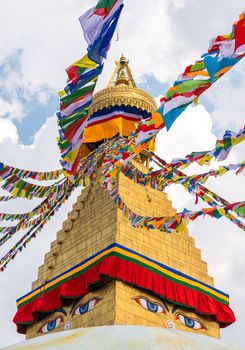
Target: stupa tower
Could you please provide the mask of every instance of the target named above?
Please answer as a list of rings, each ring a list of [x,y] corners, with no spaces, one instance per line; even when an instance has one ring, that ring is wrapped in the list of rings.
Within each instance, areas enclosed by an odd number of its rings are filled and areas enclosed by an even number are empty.
[[[15,317],[19,331],[25,333],[28,339],[66,330],[110,325],[145,326],[168,328],[219,338],[220,328],[231,323],[231,311],[228,306],[228,295],[214,288],[213,278],[208,275],[207,263],[202,260],[200,251],[184,225],[181,231],[170,234],[159,231],[133,227],[122,211],[114,203],[108,193],[95,180],[93,185],[83,189],[57,236],[49,251],[45,256],[43,265],[39,267],[37,280],[32,283],[32,291],[17,301],[19,309]],[[84,154],[93,149],[105,139],[109,139],[117,135],[126,136],[134,129],[136,120],[157,110],[154,99],[136,86],[126,58],[122,56],[107,87],[95,95],[90,110],[90,118],[95,120],[87,130],[85,136]],[[120,173],[118,184],[118,190],[122,199],[132,211],[142,216],[157,217],[174,215],[176,212],[166,194],[148,187],[142,186]],[[143,173],[149,172],[150,150],[155,145],[151,145],[131,162]],[[103,130],[100,141],[94,137],[95,128]],[[102,123],[96,125],[96,118],[107,116]]]

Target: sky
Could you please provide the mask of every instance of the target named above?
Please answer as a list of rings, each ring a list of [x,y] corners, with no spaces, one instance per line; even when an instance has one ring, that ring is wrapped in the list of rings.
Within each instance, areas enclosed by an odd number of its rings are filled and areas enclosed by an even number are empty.
[[[59,153],[56,143],[58,129],[55,115],[58,105],[57,91],[62,89],[66,80],[65,68],[85,54],[86,46],[78,20],[80,15],[96,3],[91,0],[10,0],[0,2],[0,161],[17,167],[43,171],[59,169]],[[105,87],[114,69],[114,62],[122,53],[129,59],[133,74],[138,86],[149,92],[157,101],[184,68],[195,61],[205,52],[212,37],[230,32],[232,24],[244,9],[244,0],[132,0],[125,0],[125,7],[119,25],[119,41],[113,40],[112,45],[103,74],[99,79],[98,90]],[[200,104],[196,107],[189,107],[176,122],[168,133],[164,129],[158,136],[156,153],[167,160],[177,157],[182,157],[191,152],[213,149],[217,138],[222,138],[225,130],[239,131],[244,124],[245,59],[223,77],[200,99]],[[232,307],[237,317],[237,323],[222,331],[222,341],[245,347],[245,276],[244,272],[245,260],[245,234],[227,219],[200,218],[189,226],[190,235],[194,237],[198,248],[202,249],[202,259],[208,262],[209,274],[214,277],[216,287],[230,294]],[[15,300],[29,291],[44,257],[73,204],[80,190],[78,190],[47,225],[39,236],[14,261],[0,277],[0,347],[24,340],[23,336],[16,333],[14,325],[11,320],[16,310]],[[244,176],[230,173],[222,177],[208,180],[207,187],[231,202],[244,200]],[[200,203],[198,207],[194,204],[195,199],[178,186],[168,188],[168,194],[177,210],[181,211],[186,208],[195,210],[206,204]],[[16,201],[15,204],[1,205],[0,211],[10,212],[31,209],[34,203]],[[245,149],[243,143],[233,149],[225,164],[242,162]],[[191,165],[189,173],[200,173],[209,169]],[[212,163],[212,168],[217,168],[220,164]],[[11,246],[1,249],[1,254]]]

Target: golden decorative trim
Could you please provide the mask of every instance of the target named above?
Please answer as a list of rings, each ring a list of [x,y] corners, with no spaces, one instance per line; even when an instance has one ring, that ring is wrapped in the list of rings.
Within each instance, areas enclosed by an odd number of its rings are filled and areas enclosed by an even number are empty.
[[[142,90],[136,87],[132,87],[122,84],[116,86],[112,86],[102,90],[96,94],[94,96],[92,104],[89,110],[89,115],[92,115],[99,110],[113,106],[126,106],[130,105],[130,106],[145,110],[150,113],[151,113],[157,110],[157,106],[155,100],[148,94]]]

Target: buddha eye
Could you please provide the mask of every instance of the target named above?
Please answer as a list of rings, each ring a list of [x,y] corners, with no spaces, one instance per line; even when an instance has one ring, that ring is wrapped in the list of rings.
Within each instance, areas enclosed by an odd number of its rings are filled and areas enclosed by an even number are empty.
[[[184,325],[189,328],[197,330],[206,329],[206,327],[199,321],[193,318],[188,317],[183,314],[178,313],[176,316],[176,320],[177,319]]]
[[[76,306],[76,307],[73,312],[72,315],[82,315],[86,313],[95,307],[97,303],[102,299],[100,298],[92,298],[87,302],[83,304]]]
[[[158,313],[156,314],[164,313],[166,313],[165,312],[163,308],[159,303],[153,302],[141,296],[139,297],[135,297],[134,300],[145,309],[153,313]]]
[[[61,322],[65,321],[63,319],[63,317],[59,317],[55,319],[54,320],[49,322],[45,324],[39,329],[39,333],[47,333],[52,331],[58,327],[61,323]]]

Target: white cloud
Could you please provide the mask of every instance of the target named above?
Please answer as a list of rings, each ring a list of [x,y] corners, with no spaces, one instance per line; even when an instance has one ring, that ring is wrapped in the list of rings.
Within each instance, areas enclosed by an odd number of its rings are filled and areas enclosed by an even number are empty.
[[[56,118],[57,117],[53,116],[47,120],[47,121],[37,133],[34,137],[34,142],[32,145],[28,146],[23,145],[14,143],[8,140],[3,143],[0,148],[0,158],[3,163],[10,164],[15,166],[19,168],[41,171],[47,171],[56,169],[60,168],[59,160],[60,156],[57,144],[58,128]],[[6,153],[6,149],[8,150]]]
[[[168,133],[165,129],[160,132],[157,143],[156,152],[164,157],[169,161],[176,157],[183,157],[187,154],[193,151],[201,151],[214,148],[216,140],[215,135],[211,133],[212,127],[212,118],[203,105],[199,105],[195,107],[189,106],[186,110],[175,122]]]
[[[14,100],[10,103],[6,101],[2,98],[0,96],[0,117],[8,117],[11,119],[20,119],[22,118],[24,113],[23,111],[23,107],[22,103],[18,100]]]
[[[12,143],[16,143],[18,140],[18,135],[16,126],[15,126],[11,120],[4,119],[0,118],[0,148],[1,146],[2,148],[1,143],[8,141],[6,140],[10,140]]]
[[[238,131],[244,124],[244,102],[245,80],[245,61],[241,61],[240,63],[217,82],[213,88],[213,89],[207,92],[206,96],[212,105],[213,106],[212,117],[215,122],[215,126],[221,130],[230,129]]]

